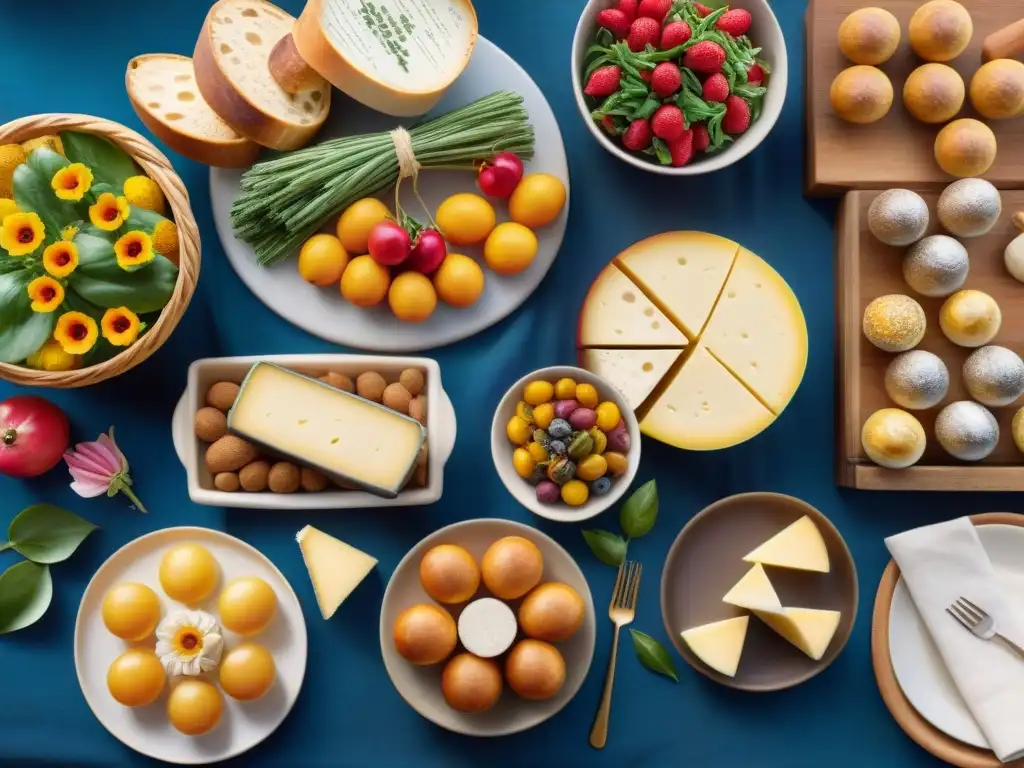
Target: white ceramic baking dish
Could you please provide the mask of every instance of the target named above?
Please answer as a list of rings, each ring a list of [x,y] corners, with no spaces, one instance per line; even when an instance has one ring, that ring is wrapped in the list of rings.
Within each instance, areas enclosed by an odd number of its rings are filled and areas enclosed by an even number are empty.
[[[444,466],[452,452],[456,436],[456,418],[452,403],[442,386],[440,367],[436,361],[428,358],[367,355],[311,354],[208,358],[196,360],[190,365],[186,389],[175,410],[172,423],[172,433],[175,450],[186,471],[189,496],[193,502],[203,505],[263,509],[332,509],[423,505],[435,502],[442,497]],[[219,491],[213,488],[211,475],[205,466],[203,449],[194,433],[194,413],[205,404],[205,394],[210,385],[221,380],[241,381],[254,363],[263,361],[316,377],[330,371],[346,374],[354,378],[360,373],[371,370],[379,372],[388,382],[397,381],[401,371],[410,367],[424,370],[426,382],[424,393],[427,397],[428,482],[425,488],[408,488],[393,499],[385,499],[363,491],[337,489],[311,493],[276,494],[268,491],[256,493]]]

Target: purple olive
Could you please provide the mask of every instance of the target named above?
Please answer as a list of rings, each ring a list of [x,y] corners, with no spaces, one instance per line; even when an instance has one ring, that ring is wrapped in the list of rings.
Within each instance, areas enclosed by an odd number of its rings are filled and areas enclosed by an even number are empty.
[[[566,400],[559,400],[554,403],[554,413],[556,418],[568,420],[572,414],[580,407],[579,403],[574,399],[570,399]]]
[[[557,484],[549,480],[542,480],[536,487],[536,496],[538,501],[542,503],[552,503],[557,502],[560,498],[560,489]]]
[[[606,434],[607,440],[607,445],[606,450],[625,454],[629,452],[631,445],[631,437],[624,424],[620,423],[620,425]]]
[[[588,430],[595,426],[597,418],[596,413],[593,409],[585,408],[578,408],[569,416],[569,421],[573,428],[579,430]]]

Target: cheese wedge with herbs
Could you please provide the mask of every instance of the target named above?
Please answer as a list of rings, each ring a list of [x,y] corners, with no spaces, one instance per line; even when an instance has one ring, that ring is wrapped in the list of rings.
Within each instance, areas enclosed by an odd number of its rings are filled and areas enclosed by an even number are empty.
[[[826,544],[818,528],[808,515],[796,521],[756,548],[744,557],[744,561],[791,569],[826,573],[830,572],[830,560]]]
[[[687,345],[687,337],[645,295],[625,274],[614,265],[609,265],[600,273],[588,292],[578,322],[578,344],[582,347],[610,347],[624,345],[639,347],[682,347]]]
[[[296,536],[323,618],[330,619],[344,601],[377,565],[376,559],[349,545],[307,524]]]
[[[842,614],[837,611],[786,607],[780,612],[766,612],[755,610],[755,614],[785,639],[802,651],[813,660],[818,661],[823,657],[837,630]]]
[[[775,590],[761,564],[756,564],[743,576],[723,598],[723,602],[749,610],[770,613],[781,613],[783,608]]]
[[[750,617],[745,615],[700,626],[682,632],[681,637],[690,649],[704,664],[718,672],[729,677],[734,677],[740,663]]]
[[[581,366],[609,381],[618,389],[631,409],[639,408],[661,381],[684,352],[679,349],[585,349],[580,351],[580,362]]]

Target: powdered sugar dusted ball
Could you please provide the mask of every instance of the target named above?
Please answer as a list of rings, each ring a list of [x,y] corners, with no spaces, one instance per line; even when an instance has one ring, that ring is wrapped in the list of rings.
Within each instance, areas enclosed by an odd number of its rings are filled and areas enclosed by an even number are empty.
[[[964,362],[962,372],[965,385],[972,397],[979,402],[990,407],[998,407],[1010,405],[1024,393],[1024,362],[1018,354],[1004,347],[991,345],[977,349]]]
[[[936,207],[937,216],[943,227],[956,236],[968,238],[981,236],[989,232],[998,220],[1002,210],[1000,193],[990,182],[979,178],[963,178],[949,185],[941,194]]]
[[[930,408],[938,404],[946,396],[949,385],[949,375],[947,367],[940,357],[930,352],[922,350],[915,350],[899,355],[889,364],[884,377],[886,392],[895,403],[910,410],[918,410]]]
[[[993,414],[986,407],[971,401],[958,401],[948,405],[938,414],[935,424],[936,437],[941,446],[953,457],[965,461],[978,461],[988,456],[996,448],[999,437],[999,426]]]
[[[940,297],[947,296],[961,288],[966,280],[969,269],[969,259],[967,250],[960,242],[946,235],[932,235],[922,239],[910,247],[903,261],[903,275],[908,285],[916,292],[928,297]]]
[[[879,194],[870,205],[868,213],[868,225],[872,234],[883,243],[896,247],[909,245],[922,237],[928,228],[929,220],[928,206],[920,195],[912,191],[904,189],[890,189]]]

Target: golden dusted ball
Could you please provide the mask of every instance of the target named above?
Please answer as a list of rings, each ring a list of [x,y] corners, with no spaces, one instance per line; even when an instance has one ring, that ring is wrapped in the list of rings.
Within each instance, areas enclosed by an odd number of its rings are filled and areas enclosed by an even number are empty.
[[[863,425],[861,439],[864,452],[870,460],[883,467],[891,469],[902,469],[913,465],[922,457],[926,446],[926,435],[920,422],[908,412],[897,408],[885,408],[872,413]]]
[[[1021,407],[1015,414],[1012,420],[1011,427],[1012,435],[1015,445],[1021,453],[1024,453],[1024,407]]]
[[[1024,111],[1024,63],[1013,59],[997,59],[986,63],[979,68],[972,78],[970,86],[970,98],[975,109],[986,119],[1005,119],[1020,116]]]
[[[883,118],[890,110],[894,96],[892,83],[884,72],[874,67],[862,65],[856,65],[840,72],[834,80],[830,88],[830,100],[835,113],[842,119],[855,124],[870,124]]]
[[[899,22],[893,14],[881,8],[869,7],[859,9],[849,14],[840,25],[838,32],[838,45],[841,52],[853,63],[861,65],[879,65],[889,60],[895,52],[900,42],[901,32]]]
[[[909,23],[908,34],[911,47],[918,56],[926,61],[943,62],[949,61],[960,55],[967,47],[973,34],[973,24],[970,14],[964,6],[954,0],[930,0],[915,11]]]
[[[865,337],[875,346],[887,352],[905,352],[916,346],[924,336],[926,325],[926,316],[920,304],[908,296],[900,294],[888,294],[875,299],[865,308],[862,326]]]
[[[996,137],[990,128],[980,121],[969,118],[962,118],[949,123],[941,129],[936,137],[934,145],[934,154],[936,161],[943,171],[955,177],[973,177],[982,175],[990,168],[996,159],[997,149]]]
[[[991,341],[998,332],[1001,326],[1002,317],[999,305],[989,294],[973,289],[965,289],[955,293],[948,298],[941,307],[939,319],[941,329],[948,339],[957,345],[970,348],[981,347]]]
[[[919,121],[931,124],[945,123],[955,117],[962,107],[965,99],[965,84],[958,72],[948,65],[937,63],[926,63],[912,71],[903,85],[903,102],[908,111]]]

